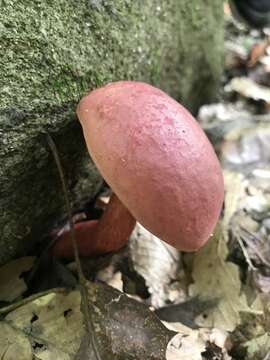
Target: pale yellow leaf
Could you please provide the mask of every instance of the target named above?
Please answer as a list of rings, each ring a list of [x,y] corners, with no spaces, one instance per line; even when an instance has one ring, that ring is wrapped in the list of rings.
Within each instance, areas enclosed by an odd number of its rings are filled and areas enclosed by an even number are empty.
[[[23,278],[21,277],[22,273],[28,271],[32,268],[35,258],[30,256],[28,257],[23,257],[16,260],[10,262],[4,265],[0,269],[0,301],[12,302],[24,293],[27,289],[26,285]]]
[[[1,360],[14,360],[18,359],[23,360],[33,360],[31,345],[29,340],[25,334],[13,327],[8,323],[0,322],[0,356]]]
[[[201,315],[195,320],[199,326],[216,328],[229,331],[233,331],[241,321],[240,314],[241,311],[250,311],[245,294],[241,290],[241,285],[238,268],[235,264],[226,261],[228,250],[225,242],[220,230],[217,230],[215,236],[211,238],[205,247],[196,253],[194,260],[193,271],[192,276],[195,282],[190,286],[190,290],[193,296],[199,296],[207,300],[218,300],[216,307]]]

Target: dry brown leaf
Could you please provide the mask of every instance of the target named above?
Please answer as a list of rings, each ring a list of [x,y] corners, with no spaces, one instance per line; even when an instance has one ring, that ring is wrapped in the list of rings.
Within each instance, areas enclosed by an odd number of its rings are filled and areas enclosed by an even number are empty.
[[[269,37],[267,40],[259,42],[253,45],[249,55],[248,66],[251,67],[255,66],[258,61],[265,55],[267,47],[269,46]]]

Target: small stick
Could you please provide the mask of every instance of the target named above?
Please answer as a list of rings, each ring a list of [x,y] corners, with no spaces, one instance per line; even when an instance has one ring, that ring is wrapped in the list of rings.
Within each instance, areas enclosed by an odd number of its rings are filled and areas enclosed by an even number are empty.
[[[61,163],[56,146],[51,136],[47,133],[47,140],[55,161],[59,174],[63,191],[64,199],[70,227],[71,240],[73,245],[74,251],[75,262],[77,267],[79,280],[79,289],[81,294],[82,304],[82,310],[85,320],[86,331],[89,335],[92,347],[97,360],[101,360],[97,346],[96,342],[95,333],[94,327],[89,308],[88,304],[88,300],[87,287],[86,285],[87,281],[83,273],[79,256],[78,248],[75,236],[74,225],[72,217],[72,213],[70,204],[68,196],[68,192],[65,180],[63,169]]]
[[[36,293],[28,297],[11,304],[4,307],[0,308],[0,317],[5,315],[15,310],[20,307],[36,300],[42,297],[52,293],[63,293],[67,290],[63,288],[52,288],[42,292]]]

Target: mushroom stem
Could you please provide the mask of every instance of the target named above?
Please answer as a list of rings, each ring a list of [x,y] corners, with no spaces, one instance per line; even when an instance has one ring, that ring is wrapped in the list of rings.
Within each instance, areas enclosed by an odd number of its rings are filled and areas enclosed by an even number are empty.
[[[116,251],[125,245],[131,233],[135,226],[136,220],[114,193],[113,193],[107,206],[102,216],[99,220],[91,220],[74,224],[75,235],[78,247],[79,253],[82,256],[88,256]],[[69,230],[60,236],[52,250],[53,255],[64,257],[72,257],[74,254]]]

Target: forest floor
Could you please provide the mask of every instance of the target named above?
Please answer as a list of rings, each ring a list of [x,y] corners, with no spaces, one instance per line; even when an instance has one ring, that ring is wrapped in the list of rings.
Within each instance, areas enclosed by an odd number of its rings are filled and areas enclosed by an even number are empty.
[[[77,287],[78,278],[76,262],[60,262],[45,251],[39,256],[28,256],[13,261],[0,268],[0,359],[145,359],[230,360],[270,360],[270,111],[270,38],[266,31],[249,30],[232,19],[229,11],[225,7],[226,25],[225,54],[225,68],[219,95],[219,102],[202,106],[198,114],[198,120],[216,149],[224,171],[225,189],[225,199],[223,213],[215,233],[204,248],[193,254],[180,253],[162,242],[138,224],[132,235],[128,246],[116,254],[81,260],[82,269],[87,280],[85,284],[87,307],[81,303],[82,289]],[[106,192],[99,198],[99,203],[106,203],[108,199]],[[87,330],[95,329],[95,335],[87,336]]]

